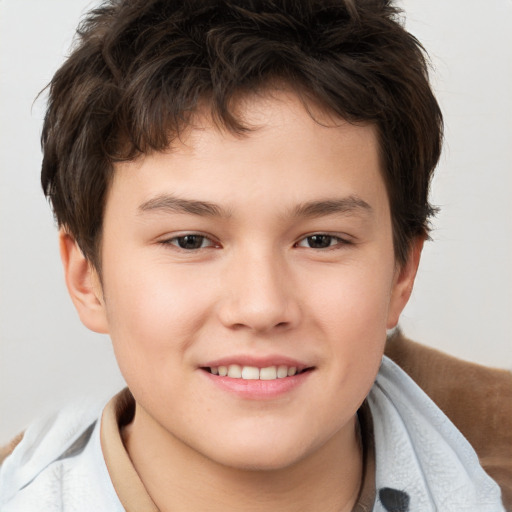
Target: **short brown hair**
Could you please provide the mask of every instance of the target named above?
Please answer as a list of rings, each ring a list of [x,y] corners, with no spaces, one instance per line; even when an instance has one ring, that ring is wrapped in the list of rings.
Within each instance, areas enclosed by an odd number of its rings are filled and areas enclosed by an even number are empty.
[[[428,82],[428,67],[422,45],[402,27],[399,11],[386,0],[109,0],[87,15],[78,28],[75,48],[49,84],[49,101],[42,134],[43,157],[42,184],[58,222],[73,235],[87,258],[98,268],[102,221],[106,197],[113,171],[113,163],[167,148],[201,105],[209,105],[214,121],[236,133],[246,130],[233,108],[234,96],[263,90],[276,80],[316,102],[334,114],[351,122],[368,122],[376,125],[381,152],[382,170],[389,197],[396,259],[400,264],[406,260],[411,239],[428,235],[430,218],[434,211],[428,201],[429,183],[440,154],[442,138],[442,115]]]

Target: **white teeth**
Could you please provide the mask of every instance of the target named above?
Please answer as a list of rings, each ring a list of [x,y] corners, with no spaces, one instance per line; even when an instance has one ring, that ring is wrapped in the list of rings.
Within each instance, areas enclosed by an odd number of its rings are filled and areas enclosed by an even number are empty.
[[[242,369],[241,378],[247,380],[258,380],[260,377],[260,370],[256,367],[244,366]]]
[[[272,366],[270,367],[262,368],[259,372],[259,376],[260,380],[273,380],[277,378],[277,371],[276,366]]]
[[[229,365],[228,370],[228,374],[227,372],[228,377],[232,378],[236,378],[238,379],[242,377],[242,368],[240,365],[232,364],[233,365]]]
[[[297,374],[297,367],[289,367],[285,365],[273,366],[263,368],[259,368],[250,366],[244,366],[236,364],[232,364],[228,366],[210,367],[210,372],[214,375],[218,375],[222,377],[227,376],[231,378],[249,380],[273,380],[293,376]]]
[[[277,369],[277,378],[283,378],[288,376],[288,367],[283,365],[280,365]]]

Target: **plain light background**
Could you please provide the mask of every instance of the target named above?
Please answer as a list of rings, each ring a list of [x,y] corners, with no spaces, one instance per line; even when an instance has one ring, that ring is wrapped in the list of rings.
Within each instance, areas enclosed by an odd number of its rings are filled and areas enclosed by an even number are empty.
[[[484,3],[471,0],[402,0],[407,28],[421,40],[430,55],[435,69],[432,78],[446,121],[445,150],[433,186],[433,202],[442,208],[433,232],[434,241],[426,244],[413,297],[402,317],[401,326],[410,337],[463,358],[498,367],[512,368],[512,141],[512,0],[489,0]],[[57,247],[57,230],[39,185],[40,153],[39,141],[45,98],[32,102],[64,59],[81,14],[96,3],[79,0],[0,0],[0,444],[22,429],[36,417],[79,396],[107,397],[123,385],[108,338],[87,331],[80,323],[66,292]]]

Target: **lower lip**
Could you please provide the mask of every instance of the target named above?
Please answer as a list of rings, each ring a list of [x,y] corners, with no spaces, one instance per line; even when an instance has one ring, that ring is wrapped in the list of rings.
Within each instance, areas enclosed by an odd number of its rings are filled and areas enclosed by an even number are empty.
[[[289,393],[307,380],[312,372],[312,369],[296,375],[279,379],[269,380],[261,380],[239,379],[216,375],[210,373],[204,370],[200,371],[215,385],[223,390],[239,396],[241,398],[251,400],[268,400],[280,397]]]

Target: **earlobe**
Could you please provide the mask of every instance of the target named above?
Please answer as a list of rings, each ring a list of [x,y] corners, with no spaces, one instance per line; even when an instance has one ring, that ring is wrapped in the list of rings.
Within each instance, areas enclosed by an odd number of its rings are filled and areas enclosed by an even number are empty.
[[[61,259],[64,267],[65,279],[68,291],[83,324],[93,331],[100,333],[108,333],[108,325],[102,291],[101,285],[98,274],[92,265],[85,257],[72,236],[61,228],[59,235],[59,240]]]
[[[388,314],[387,329],[395,328],[398,323],[400,315],[407,303],[411,295],[424,243],[424,238],[418,237],[411,244],[407,261],[397,271],[394,281]]]

